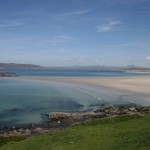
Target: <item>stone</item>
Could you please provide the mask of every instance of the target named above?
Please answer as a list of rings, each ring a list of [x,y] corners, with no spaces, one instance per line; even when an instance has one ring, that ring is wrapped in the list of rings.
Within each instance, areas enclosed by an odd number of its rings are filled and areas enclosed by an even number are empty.
[[[130,107],[129,110],[132,111],[136,111],[136,108],[134,107]]]
[[[25,131],[26,134],[30,134],[31,132],[31,130],[27,129]]]
[[[56,122],[59,124],[62,122],[59,120]]]
[[[71,115],[70,113],[58,112],[51,112],[53,113],[49,113],[49,119],[51,120],[55,120],[56,121],[64,119],[68,119]]]
[[[82,120],[95,118],[100,118],[105,114],[101,113],[90,112],[88,113],[82,113],[72,114],[72,118],[75,120],[79,120],[84,119]]]

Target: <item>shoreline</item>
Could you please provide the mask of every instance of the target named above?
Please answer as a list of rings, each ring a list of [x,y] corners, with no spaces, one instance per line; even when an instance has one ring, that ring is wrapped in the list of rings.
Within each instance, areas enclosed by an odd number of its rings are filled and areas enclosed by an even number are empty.
[[[90,112],[71,113],[59,112],[52,112],[46,115],[48,121],[42,124],[29,124],[28,126],[16,127],[11,127],[9,128],[7,127],[0,129],[0,137],[6,137],[17,136],[30,137],[39,135],[43,134],[54,133],[63,130],[68,127],[77,125],[87,123],[91,121],[102,119],[110,119],[115,117],[124,116],[140,116],[149,115],[150,113],[150,106],[145,107],[136,105],[113,105],[115,106],[109,105],[101,105],[97,110]]]

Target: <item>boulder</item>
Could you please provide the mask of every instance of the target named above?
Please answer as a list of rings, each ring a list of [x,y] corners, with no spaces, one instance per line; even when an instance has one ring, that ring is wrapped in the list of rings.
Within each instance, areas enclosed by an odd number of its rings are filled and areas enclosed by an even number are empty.
[[[51,120],[56,121],[64,119],[68,119],[71,115],[70,113],[58,112],[51,112],[53,113],[49,113],[49,117],[47,117]]]
[[[132,111],[136,111],[136,108],[134,107],[129,107],[129,110]]]
[[[105,114],[103,113],[87,112],[89,113],[80,113],[72,114],[72,119],[78,121],[79,120],[83,120],[95,118],[100,118],[104,117]]]
[[[81,113],[83,112],[79,113],[71,113],[73,114],[69,113],[57,112],[52,112],[54,113],[49,113],[49,120],[52,121],[56,121],[57,123],[61,123],[61,121],[66,120],[71,120],[76,122],[77,121],[82,121],[91,119],[96,118],[101,118],[105,116],[105,113],[101,112],[99,113],[91,112]]]

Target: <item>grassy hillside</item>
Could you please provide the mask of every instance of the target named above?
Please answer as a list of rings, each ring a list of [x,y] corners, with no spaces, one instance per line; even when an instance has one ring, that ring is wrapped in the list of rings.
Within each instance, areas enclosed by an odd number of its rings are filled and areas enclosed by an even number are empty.
[[[146,115],[142,117],[137,116],[133,116],[119,117],[108,119],[93,121],[87,124],[84,124],[77,126],[70,127],[61,132],[56,133],[47,135],[43,135],[26,139],[22,141],[16,142],[11,142],[6,144],[1,147],[0,146],[0,150],[146,150],[150,149],[150,115]]]

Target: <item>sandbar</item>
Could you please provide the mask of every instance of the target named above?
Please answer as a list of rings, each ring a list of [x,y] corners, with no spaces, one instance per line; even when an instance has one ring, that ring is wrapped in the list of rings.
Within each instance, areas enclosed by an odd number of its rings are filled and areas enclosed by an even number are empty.
[[[43,81],[50,82],[48,81],[54,82],[71,83],[76,84],[80,84],[90,86],[102,87],[110,89],[114,91],[118,91],[134,93],[141,95],[147,96],[150,97],[150,76],[144,76],[120,77],[33,77],[29,76],[31,77],[15,77],[19,79]]]

